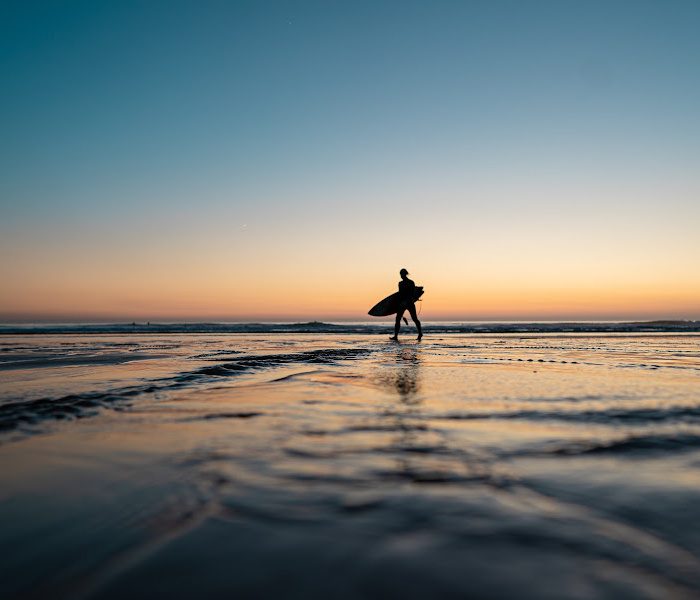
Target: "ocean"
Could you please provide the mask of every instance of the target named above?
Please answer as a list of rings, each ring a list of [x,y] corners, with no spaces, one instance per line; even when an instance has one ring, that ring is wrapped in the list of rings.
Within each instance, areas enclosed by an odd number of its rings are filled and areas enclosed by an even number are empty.
[[[421,343],[407,327],[400,343],[389,342],[387,325],[313,323],[290,325],[70,325],[2,326],[0,344],[0,592],[2,598],[290,597],[295,598],[690,598],[700,596],[700,335],[689,325],[611,324],[431,324]]]

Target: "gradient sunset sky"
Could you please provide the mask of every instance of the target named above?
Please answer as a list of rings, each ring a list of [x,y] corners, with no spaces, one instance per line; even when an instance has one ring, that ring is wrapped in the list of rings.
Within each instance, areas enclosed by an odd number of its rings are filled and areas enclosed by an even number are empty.
[[[427,320],[700,318],[700,1],[685,1],[283,2],[90,2],[1,2],[0,13],[0,320],[212,320],[365,319],[370,305],[394,290],[402,266],[427,290],[421,316]]]

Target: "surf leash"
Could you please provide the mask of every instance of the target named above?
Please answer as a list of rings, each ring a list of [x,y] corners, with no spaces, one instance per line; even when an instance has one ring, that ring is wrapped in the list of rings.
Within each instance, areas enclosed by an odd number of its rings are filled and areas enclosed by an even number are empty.
[[[419,303],[420,303],[419,308],[417,314],[419,317],[422,311],[422,299],[420,299],[416,302]],[[406,317],[403,317],[403,320],[407,327],[409,325]]]

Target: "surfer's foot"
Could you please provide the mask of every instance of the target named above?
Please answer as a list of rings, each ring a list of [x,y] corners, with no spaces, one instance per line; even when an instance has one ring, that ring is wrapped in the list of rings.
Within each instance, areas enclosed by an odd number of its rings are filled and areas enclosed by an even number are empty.
[[[398,337],[396,336],[391,336],[389,339],[393,341],[398,341]]]
[[[421,340],[423,336],[424,335],[420,334],[417,337],[417,341],[421,341]]]

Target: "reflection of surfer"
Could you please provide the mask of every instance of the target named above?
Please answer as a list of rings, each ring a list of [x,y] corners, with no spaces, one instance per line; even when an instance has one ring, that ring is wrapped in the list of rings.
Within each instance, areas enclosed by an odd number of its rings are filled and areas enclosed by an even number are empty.
[[[399,302],[399,307],[396,316],[394,331],[394,336],[389,339],[398,340],[398,335],[401,324],[401,320],[405,311],[408,310],[410,315],[418,330],[418,340],[422,339],[422,331],[421,324],[417,316],[414,299],[416,288],[415,283],[407,277],[408,271],[404,268],[399,272],[402,279],[398,284]]]

